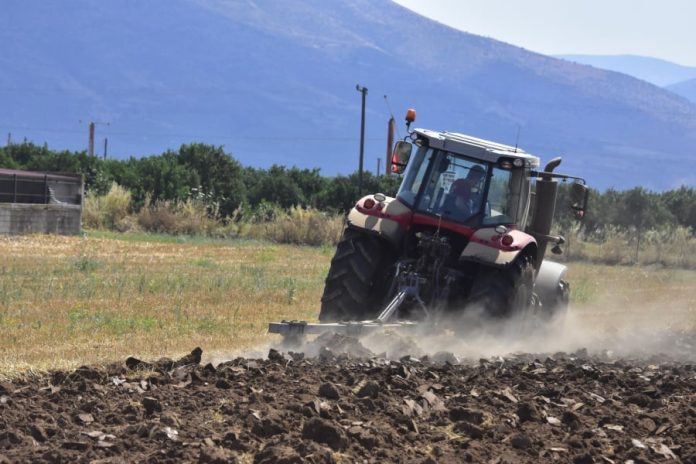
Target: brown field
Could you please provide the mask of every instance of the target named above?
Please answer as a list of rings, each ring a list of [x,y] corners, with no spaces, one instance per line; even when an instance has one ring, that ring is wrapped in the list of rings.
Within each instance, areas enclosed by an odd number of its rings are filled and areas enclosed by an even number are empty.
[[[207,356],[219,356],[267,344],[275,339],[265,333],[268,321],[284,319],[313,319],[317,316],[324,277],[334,249],[327,248],[282,245],[246,240],[184,239],[166,236],[91,233],[84,237],[31,236],[0,239],[0,375],[5,377],[32,370],[63,369],[121,359],[131,354],[145,359],[186,354],[193,346],[201,346]],[[649,267],[617,267],[571,262],[570,278],[573,290],[573,315],[588,327],[694,327],[696,320],[696,271]]]

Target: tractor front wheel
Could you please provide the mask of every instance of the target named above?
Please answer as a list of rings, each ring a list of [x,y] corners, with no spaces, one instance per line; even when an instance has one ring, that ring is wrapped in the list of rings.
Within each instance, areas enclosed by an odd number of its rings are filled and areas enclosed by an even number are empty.
[[[562,320],[566,315],[568,311],[570,295],[570,284],[564,280],[561,279],[556,287],[555,291],[549,295],[543,293],[539,295],[542,305],[542,314],[544,318],[548,320],[555,319]]]

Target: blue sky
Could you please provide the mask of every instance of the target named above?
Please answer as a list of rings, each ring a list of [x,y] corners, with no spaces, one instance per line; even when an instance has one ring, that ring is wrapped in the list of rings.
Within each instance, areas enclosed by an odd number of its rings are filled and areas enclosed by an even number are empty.
[[[585,54],[608,55],[625,54],[649,56],[689,66],[696,66],[696,1],[689,0],[451,0],[394,0],[399,4],[442,23],[472,33],[493,38],[545,54]]]

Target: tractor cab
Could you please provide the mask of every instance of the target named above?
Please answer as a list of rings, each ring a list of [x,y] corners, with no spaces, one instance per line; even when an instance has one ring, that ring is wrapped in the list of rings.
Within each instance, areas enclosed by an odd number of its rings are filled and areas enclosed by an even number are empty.
[[[404,179],[397,195],[398,199],[416,213],[475,228],[502,225],[524,227],[529,213],[530,171],[539,166],[539,159],[515,148],[456,133],[438,132],[422,129],[416,129],[410,133],[413,142],[398,142],[392,171],[404,173]],[[417,148],[412,156],[413,144]]]

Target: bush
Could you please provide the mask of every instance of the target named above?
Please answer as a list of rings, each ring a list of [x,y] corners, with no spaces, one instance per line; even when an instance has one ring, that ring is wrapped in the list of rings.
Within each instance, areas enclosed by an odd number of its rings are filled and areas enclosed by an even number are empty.
[[[344,226],[343,216],[338,214],[327,214],[312,208],[306,209],[299,207],[292,207],[289,211],[278,213],[269,221],[251,224],[248,235],[254,238],[270,240],[278,243],[301,244],[317,246],[322,245],[334,245],[338,242]]]
[[[643,233],[640,242],[635,243],[637,250],[635,254],[639,263],[646,264],[676,265],[680,267],[696,267],[696,239],[689,228],[683,227],[665,227],[655,230],[651,230]]]
[[[633,228],[625,229],[609,226],[590,233],[583,233],[579,227],[572,228],[564,234],[567,240],[561,260],[580,260],[615,265],[631,265],[635,264],[673,266],[685,268],[696,268],[696,238],[690,228],[681,226],[666,226],[659,229],[639,230]]]
[[[142,229],[148,232],[165,233],[177,235],[213,235],[221,225],[215,218],[209,217],[206,205],[201,202],[191,199],[181,202],[157,201],[142,208],[138,215],[138,223]]]
[[[122,231],[129,230],[127,218],[128,217],[131,201],[131,195],[129,191],[123,188],[114,182],[107,193],[101,196],[91,193],[87,194],[83,207],[83,225],[88,228],[113,230]]]

